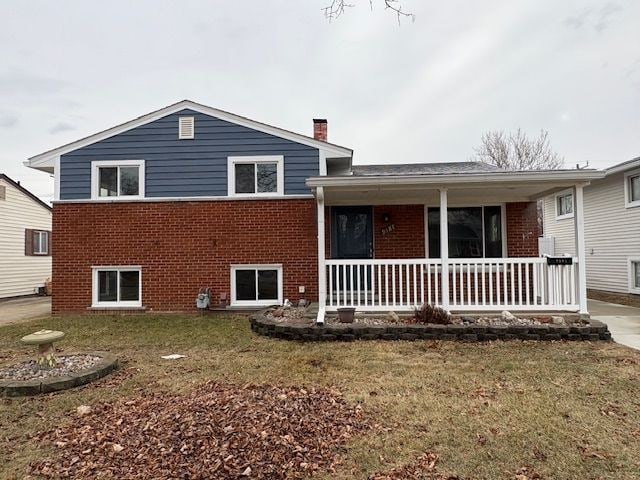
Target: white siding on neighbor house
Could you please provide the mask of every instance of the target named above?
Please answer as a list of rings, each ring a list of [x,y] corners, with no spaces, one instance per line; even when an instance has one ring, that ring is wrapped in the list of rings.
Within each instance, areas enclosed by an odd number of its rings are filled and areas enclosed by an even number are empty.
[[[584,192],[585,233],[587,272],[587,288],[622,293],[629,293],[629,257],[640,257],[640,207],[625,208],[624,171],[617,174],[613,174],[586,187]],[[545,236],[554,236],[557,254],[567,253],[574,254],[574,242],[573,219],[555,221],[554,196],[545,197]]]
[[[36,292],[36,288],[44,286],[45,280],[51,277],[51,256],[25,256],[25,229],[51,230],[52,220],[51,212],[5,180],[0,178],[0,185],[5,186],[5,199],[0,199],[0,298],[4,298],[32,294]]]

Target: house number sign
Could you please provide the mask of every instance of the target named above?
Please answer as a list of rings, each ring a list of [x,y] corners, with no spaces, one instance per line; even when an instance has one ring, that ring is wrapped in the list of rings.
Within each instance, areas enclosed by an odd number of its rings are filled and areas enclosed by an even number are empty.
[[[390,233],[395,230],[395,224],[390,224],[390,225],[383,227],[381,230],[382,235],[386,235],[389,233]]]
[[[553,257],[549,256],[548,258],[547,256],[547,264],[550,265],[572,265],[572,257]]]

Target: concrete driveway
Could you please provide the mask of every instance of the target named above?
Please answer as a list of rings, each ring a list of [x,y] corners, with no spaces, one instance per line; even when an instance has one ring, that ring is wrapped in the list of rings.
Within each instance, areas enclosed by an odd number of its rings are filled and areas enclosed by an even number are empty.
[[[27,297],[12,300],[0,301],[0,326],[21,322],[50,315],[51,311],[51,297]]]
[[[591,317],[607,324],[614,340],[618,343],[640,350],[640,308],[633,307],[593,300],[588,300],[588,309]]]

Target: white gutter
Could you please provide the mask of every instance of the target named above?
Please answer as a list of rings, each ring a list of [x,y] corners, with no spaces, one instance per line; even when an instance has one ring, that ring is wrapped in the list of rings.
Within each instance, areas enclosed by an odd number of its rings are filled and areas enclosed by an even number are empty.
[[[421,185],[468,184],[505,183],[509,182],[520,183],[529,181],[542,182],[566,182],[589,181],[604,178],[606,172],[597,170],[563,170],[558,171],[529,171],[488,173],[454,174],[410,175],[353,176],[313,177],[308,178],[305,183],[309,187],[371,186],[390,185],[406,185],[410,184]]]

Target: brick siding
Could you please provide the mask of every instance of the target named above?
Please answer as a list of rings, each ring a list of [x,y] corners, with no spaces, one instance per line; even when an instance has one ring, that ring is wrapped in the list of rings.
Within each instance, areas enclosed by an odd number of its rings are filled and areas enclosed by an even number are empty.
[[[506,210],[507,238],[507,253],[509,257],[538,257],[538,238],[540,234],[540,229],[537,216],[537,206],[536,202],[520,202],[516,203],[506,203]]]
[[[212,287],[214,302],[222,292],[230,295],[230,264],[282,263],[284,298],[299,299],[298,286],[306,286],[305,298],[317,300],[317,248],[315,200],[290,200],[185,202],[106,203],[55,204],[53,218],[53,313],[85,311],[92,301],[91,266],[111,266],[140,265],[142,269],[142,304],[150,311],[187,311],[195,309],[194,301],[200,287]]]

